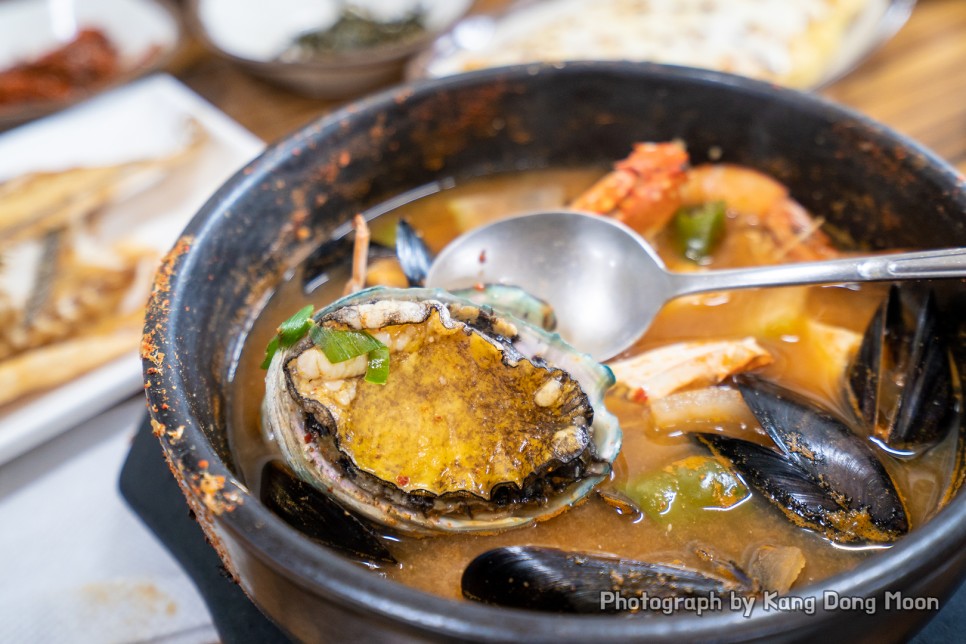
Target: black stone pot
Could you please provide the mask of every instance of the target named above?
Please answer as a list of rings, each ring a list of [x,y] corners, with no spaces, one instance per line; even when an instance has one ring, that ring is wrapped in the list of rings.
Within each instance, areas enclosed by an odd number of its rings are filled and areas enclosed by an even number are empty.
[[[148,395],[156,434],[196,516],[230,571],[258,606],[291,635],[304,640],[330,640],[361,636],[423,640],[446,639],[588,641],[642,639],[672,642],[702,640],[802,640],[831,635],[838,639],[882,641],[903,639],[933,615],[932,611],[884,611],[885,592],[944,599],[966,572],[966,495],[959,495],[932,521],[853,570],[797,592],[817,602],[816,613],[757,610],[750,619],[728,610],[712,615],[590,617],[548,615],[445,600],[381,579],[302,537],[262,506],[235,477],[225,432],[230,377],[251,317],[283,274],[356,212],[444,176],[462,177],[532,167],[579,165],[623,158],[634,141],[684,139],[696,163],[720,153],[722,160],[757,167],[787,184],[796,199],[869,248],[966,246],[966,191],[962,178],[928,151],[865,118],[810,96],[711,72],[627,63],[579,63],[489,70],[396,89],[352,105],[276,144],[219,190],[196,217],[162,267],[150,305],[143,350]],[[822,610],[823,592],[878,600],[876,613]],[[946,304],[951,325],[965,318],[957,313],[966,288],[958,281],[946,285],[953,296]]]

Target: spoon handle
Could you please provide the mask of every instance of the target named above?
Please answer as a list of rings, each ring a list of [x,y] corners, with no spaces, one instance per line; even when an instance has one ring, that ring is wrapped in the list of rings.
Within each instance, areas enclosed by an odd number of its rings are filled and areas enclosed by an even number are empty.
[[[672,297],[705,292],[764,287],[838,283],[905,280],[939,278],[966,278],[966,248],[945,249],[861,257],[740,269],[720,270],[690,273],[671,273]]]

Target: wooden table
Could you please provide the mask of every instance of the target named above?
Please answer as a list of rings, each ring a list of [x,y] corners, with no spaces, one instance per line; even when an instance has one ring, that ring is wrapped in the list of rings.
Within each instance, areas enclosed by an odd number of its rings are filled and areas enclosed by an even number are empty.
[[[966,174],[966,0],[920,0],[910,20],[896,36],[850,75],[822,92],[825,96],[863,112],[924,144]],[[190,43],[173,71],[180,79],[259,137],[272,141],[338,106],[335,102],[305,98],[252,78],[231,64],[206,53],[197,43]],[[476,10],[491,9],[504,4],[504,0],[480,0]]]

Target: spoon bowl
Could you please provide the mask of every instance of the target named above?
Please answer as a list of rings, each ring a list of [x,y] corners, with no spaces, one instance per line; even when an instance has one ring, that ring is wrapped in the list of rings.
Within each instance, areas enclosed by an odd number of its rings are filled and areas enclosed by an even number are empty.
[[[549,303],[557,314],[559,334],[576,348],[604,361],[629,348],[642,336],[667,300],[689,294],[737,289],[835,283],[966,277],[966,247],[726,270],[697,271],[692,273],[669,272],[649,243],[630,228],[610,218],[582,212],[562,210],[529,214],[501,220],[468,232],[451,242],[432,263],[426,279],[426,286],[450,289],[494,283],[518,286]]]
[[[557,332],[572,345],[600,360],[613,356],[632,346],[670,295],[670,275],[652,247],[631,229],[615,220],[573,211],[535,213],[509,218],[472,230],[453,241],[436,257],[427,275],[426,286],[453,289],[493,283],[516,285],[547,302],[554,308],[558,321]]]

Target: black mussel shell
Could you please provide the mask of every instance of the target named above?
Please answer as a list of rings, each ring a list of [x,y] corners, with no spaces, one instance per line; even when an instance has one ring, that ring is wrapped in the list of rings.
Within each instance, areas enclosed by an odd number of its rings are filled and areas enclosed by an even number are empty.
[[[397,221],[396,234],[396,255],[403,272],[411,287],[419,287],[424,285],[433,258],[431,253],[423,240],[412,226],[404,218]]]
[[[375,533],[361,520],[324,494],[292,474],[288,467],[278,461],[270,461],[264,467],[262,473],[260,497],[264,504],[291,526],[316,541],[350,556],[369,562],[395,564],[396,560]]]
[[[930,288],[914,284],[891,287],[887,298],[873,318],[865,333],[859,350],[849,368],[847,380],[853,405],[871,433],[889,447],[898,450],[911,450],[936,444],[958,423],[961,397],[948,342],[941,327],[933,293]]]
[[[487,551],[473,560],[464,571],[461,584],[464,597],[489,604],[549,612],[599,614],[623,610],[610,593],[618,593],[621,598],[635,598],[704,597],[730,592],[750,595],[754,590],[740,581],[702,573],[682,567],[631,560],[603,554],[571,552],[546,547],[512,546]]]
[[[835,542],[845,543],[892,542],[909,530],[906,512],[893,482],[869,443],[856,435],[840,420],[801,395],[755,377],[744,376],[735,379],[744,399],[778,449],[770,449],[753,443],[716,435],[701,435],[701,440],[718,455],[727,458],[746,480],[797,524],[816,530]]]

